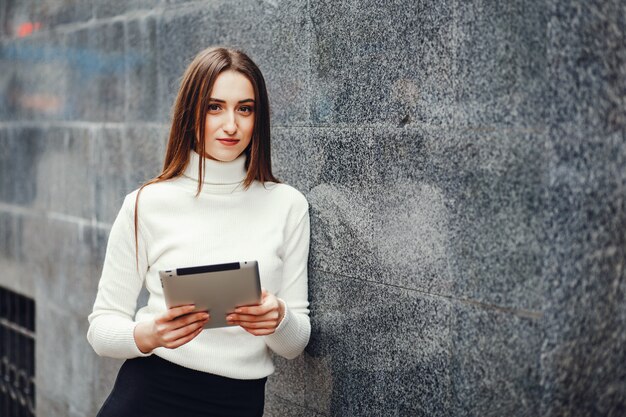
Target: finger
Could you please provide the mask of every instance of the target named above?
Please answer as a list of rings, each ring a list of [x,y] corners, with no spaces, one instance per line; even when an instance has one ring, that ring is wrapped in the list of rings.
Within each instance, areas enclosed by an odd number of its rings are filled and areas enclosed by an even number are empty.
[[[246,329],[275,329],[277,326],[277,321],[264,321],[262,322],[239,322],[235,323]]]
[[[162,322],[166,321],[170,321],[182,315],[187,314],[191,312],[195,309],[195,305],[183,305],[185,306],[180,306],[172,308],[160,316],[157,320]]]
[[[199,335],[202,331],[203,329],[201,326],[200,328],[186,336],[179,339],[173,342],[169,343],[164,347],[166,347],[170,349],[174,349],[183,345],[189,342]]]
[[[191,334],[202,328],[206,322],[202,321],[198,321],[200,322],[195,322],[175,330],[170,331],[166,333],[163,337],[164,342],[167,344],[173,343],[180,339],[185,338]]]
[[[206,321],[210,319],[209,313],[205,312],[196,312],[198,313],[189,314],[176,318],[178,319],[172,320],[169,324],[172,330],[176,329],[181,328],[189,324],[199,321]]]
[[[229,320],[234,321],[241,321],[254,322],[271,320],[278,319],[279,315],[279,311],[273,310],[265,314],[260,315],[238,314],[231,314],[226,317],[227,321]]]
[[[264,336],[273,334],[275,331],[275,329],[248,329],[244,328],[247,332],[255,336]]]
[[[157,335],[161,341],[165,342],[169,342],[175,340],[175,337],[172,336],[172,333],[178,330],[188,328],[187,326],[192,326],[200,323],[204,324],[209,320],[208,316],[206,319],[190,321],[187,325],[181,325],[175,321],[170,321],[163,323],[157,323],[156,328]],[[176,333],[177,336],[181,333]],[[189,332],[187,331],[185,334]]]
[[[240,308],[235,309],[235,313],[239,314],[259,316],[267,313],[274,309],[278,309],[278,305],[273,303],[266,303],[256,306],[238,307]]]

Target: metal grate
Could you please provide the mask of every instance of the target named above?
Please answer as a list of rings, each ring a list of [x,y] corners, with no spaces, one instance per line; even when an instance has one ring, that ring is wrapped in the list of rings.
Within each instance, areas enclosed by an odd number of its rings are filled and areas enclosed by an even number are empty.
[[[0,287],[0,416],[15,417],[35,416],[35,305],[34,300]]]

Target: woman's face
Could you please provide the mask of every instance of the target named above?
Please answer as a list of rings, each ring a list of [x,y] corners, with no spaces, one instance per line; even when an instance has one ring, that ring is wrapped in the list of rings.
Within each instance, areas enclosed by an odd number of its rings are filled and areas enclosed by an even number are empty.
[[[244,151],[251,141],[254,126],[255,98],[253,86],[247,77],[236,71],[227,70],[217,76],[210,97],[209,109],[206,115],[205,124],[205,156],[220,161],[231,161],[235,159]]]

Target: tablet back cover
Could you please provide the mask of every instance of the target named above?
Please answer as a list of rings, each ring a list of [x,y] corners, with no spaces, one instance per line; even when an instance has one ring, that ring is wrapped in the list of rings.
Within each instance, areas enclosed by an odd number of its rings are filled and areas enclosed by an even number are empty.
[[[196,304],[196,311],[208,310],[211,316],[210,320],[205,324],[204,329],[233,326],[226,323],[226,316],[239,306],[259,304],[261,300],[261,291],[257,260],[241,262],[200,266],[159,271],[164,293],[166,304],[168,308],[189,304]]]

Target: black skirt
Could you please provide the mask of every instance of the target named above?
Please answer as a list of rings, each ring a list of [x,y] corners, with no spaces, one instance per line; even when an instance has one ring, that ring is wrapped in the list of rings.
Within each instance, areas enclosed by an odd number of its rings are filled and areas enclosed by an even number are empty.
[[[239,380],[215,375],[182,367],[165,360],[155,355],[127,360],[120,369],[113,389],[96,417],[258,417],[263,415],[265,385],[267,378],[252,380]]]

